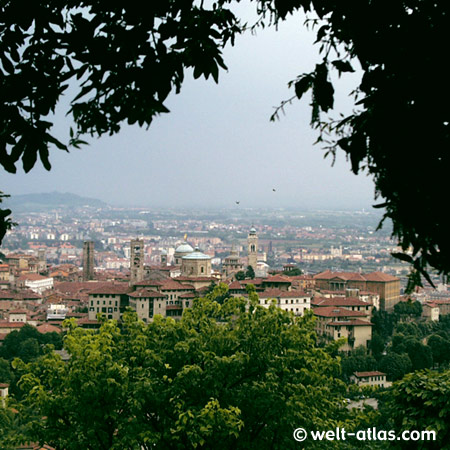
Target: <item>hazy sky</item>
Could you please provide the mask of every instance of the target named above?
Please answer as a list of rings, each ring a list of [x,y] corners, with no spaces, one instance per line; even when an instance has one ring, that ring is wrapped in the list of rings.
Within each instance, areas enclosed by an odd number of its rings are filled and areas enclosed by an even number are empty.
[[[117,136],[89,139],[90,145],[69,154],[56,150],[51,153],[52,172],[46,172],[39,161],[29,174],[24,174],[21,168],[13,175],[3,173],[1,189],[10,194],[57,191],[99,198],[113,204],[151,206],[288,207],[370,208],[373,203],[373,181],[365,175],[354,176],[343,152],[339,153],[335,166],[331,168],[331,159],[323,159],[324,152],[319,145],[313,145],[318,133],[310,129],[310,110],[308,97],[287,107],[285,116],[275,123],[268,122],[274,106],[294,93],[287,88],[287,82],[297,75],[311,70],[318,59],[316,46],[312,45],[314,34],[305,29],[302,18],[296,17],[283,24],[278,31],[265,29],[256,36],[249,34],[237,38],[235,47],[226,48],[225,60],[229,70],[220,74],[218,86],[211,80],[195,80],[188,74],[180,95],[171,95],[167,104],[172,113],[156,118],[149,130],[125,126]],[[352,80],[340,82],[337,104],[348,109],[352,102],[346,97],[356,76]],[[69,123],[62,115],[57,117],[56,134],[66,133]]]

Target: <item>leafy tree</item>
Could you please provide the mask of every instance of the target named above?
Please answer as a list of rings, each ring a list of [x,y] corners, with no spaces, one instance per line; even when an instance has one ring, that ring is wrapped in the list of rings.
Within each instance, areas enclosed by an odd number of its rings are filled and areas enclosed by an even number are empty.
[[[385,349],[386,345],[386,340],[377,333],[375,331],[372,336],[372,338],[370,342],[370,351],[371,349],[373,355],[376,360],[379,360]]]
[[[422,307],[421,303],[417,301],[412,301],[411,299],[407,299],[409,300],[405,302],[400,302],[395,305],[394,308],[395,313],[399,314],[400,316],[419,317],[421,316],[422,312]]]
[[[215,285],[215,282],[213,288],[206,296],[209,300],[212,300],[218,302],[219,304],[223,304],[224,302],[230,298],[229,287],[224,283],[220,283],[219,285]]]
[[[370,371],[375,370],[377,366],[377,362],[373,356],[367,354],[367,350],[363,347],[359,347],[348,355],[342,357],[341,365],[342,369],[342,375],[344,380],[348,381],[351,376],[354,372],[359,371]]]
[[[206,298],[196,300],[193,308],[186,311],[180,321],[159,317],[147,325],[138,320],[135,313],[126,313],[121,329],[114,321],[105,321],[97,333],[75,327],[73,321],[64,343],[72,358],[65,364],[55,353],[49,353],[28,364],[15,360],[23,397],[17,408],[24,419],[30,415],[30,428],[27,437],[63,449],[96,448],[120,449],[127,448],[212,448],[216,449],[287,448],[292,446],[292,432],[300,423],[307,429],[328,429],[348,417],[341,395],[346,386],[335,377],[339,372],[339,361],[315,344],[314,323],[311,315],[298,319],[274,306],[267,309],[257,305],[257,294],[250,288],[250,305],[243,299],[231,298],[222,305]],[[311,448],[322,448],[312,443]]]
[[[10,363],[7,359],[0,358],[0,383],[10,383],[14,378],[13,374],[11,370]]]
[[[252,266],[249,265],[245,273],[246,278],[250,279],[254,279],[255,277],[255,272]]]
[[[450,342],[437,334],[432,334],[428,339],[427,344],[430,348],[432,353],[433,361],[440,366],[441,364],[448,363],[450,359],[449,349],[450,347]]]
[[[7,406],[3,406],[0,402],[0,448],[3,450],[16,450],[24,440],[26,424],[20,422],[20,419],[15,410]]]
[[[431,348],[416,340],[408,341],[407,349],[408,355],[411,361],[413,370],[418,370],[422,369],[431,368],[433,364],[433,361]]]
[[[243,271],[238,271],[235,275],[235,279],[239,281],[245,279],[245,272]]]
[[[397,354],[399,353],[390,352],[381,359],[379,367],[381,371],[387,373],[387,379],[391,381],[395,381],[402,378],[405,374],[409,373],[412,369],[412,365],[409,356],[405,353]]]
[[[427,370],[408,374],[400,381],[394,384],[392,389],[386,397],[386,402],[382,404],[380,417],[386,418],[385,429],[393,429],[399,432],[406,430],[436,430],[436,441],[418,441],[411,447],[412,441],[396,441],[397,448],[403,448],[407,449],[414,448],[420,449],[435,450],[448,448],[448,443],[450,439],[450,430],[449,426],[450,420],[450,371],[439,373]]]
[[[47,344],[51,344],[56,349],[62,349],[62,336],[55,332],[42,334],[34,327],[26,323],[19,331],[13,331],[5,337],[3,344],[0,348],[0,356],[9,360],[11,360],[16,357],[23,358],[28,361],[37,357],[43,353],[43,347]]]
[[[291,277],[294,276],[298,276],[303,274],[302,270],[296,267],[294,268],[289,270],[285,272],[284,271],[284,275]]]
[[[392,336],[397,319],[395,315],[386,311],[382,310],[373,310],[371,322],[374,323],[373,332],[376,333],[386,340]]]

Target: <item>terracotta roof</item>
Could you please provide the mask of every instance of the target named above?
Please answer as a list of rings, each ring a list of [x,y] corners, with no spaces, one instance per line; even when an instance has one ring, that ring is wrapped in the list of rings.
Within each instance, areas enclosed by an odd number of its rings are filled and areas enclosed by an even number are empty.
[[[9,314],[28,314],[29,311],[25,309],[13,309],[15,310],[11,310],[10,309]]]
[[[192,292],[186,292],[188,293],[184,293],[178,296],[179,299],[188,299],[195,298],[195,294]]]
[[[160,292],[158,292],[144,288],[128,294],[129,297],[136,298],[167,298],[167,295]]]
[[[329,270],[326,271],[315,275],[314,274],[314,279],[328,279],[328,280],[337,278],[345,281],[350,280],[356,280],[365,281],[364,277],[359,273],[355,272],[333,272]]]
[[[275,275],[266,278],[262,280],[262,283],[274,283],[272,282],[281,283],[286,283],[290,284],[291,282],[292,281],[288,278],[284,276],[279,275]]]
[[[162,282],[163,281],[157,280],[142,280],[144,281],[140,281],[133,284],[133,286],[137,287],[152,286],[161,286]]]
[[[324,307],[314,308],[313,313],[318,316],[323,317],[363,317],[367,316],[367,313],[360,311],[354,311],[344,308],[340,308],[332,306],[326,306]]]
[[[95,288],[96,287],[101,286],[109,282],[89,281],[83,282],[67,281],[62,282],[54,282],[54,290],[63,293],[67,295],[73,295],[78,294],[81,292],[86,292]]]
[[[9,291],[4,290],[0,290],[0,299],[7,300],[14,300],[18,299],[18,293],[14,293]]]
[[[9,384],[5,383],[0,383],[0,388],[8,388],[9,386]]]
[[[0,329],[5,328],[21,328],[26,324],[23,322],[16,322],[0,321]]]
[[[391,275],[386,274],[382,272],[374,272],[367,274],[362,274],[355,272],[333,272],[327,269],[327,271],[314,275],[314,278],[324,280],[340,279],[344,281],[368,281],[381,282],[398,281],[399,279]]]
[[[230,284],[228,285],[229,289],[244,289],[244,288],[239,281],[236,280],[234,281]]]
[[[29,273],[25,274],[22,274],[19,278],[19,280],[32,281],[37,281],[50,279],[52,277],[45,276],[35,273]]]
[[[62,331],[59,327],[49,324],[45,323],[36,327],[39,332],[43,334],[52,332],[61,333]]]
[[[354,372],[354,375],[357,377],[361,377],[378,376],[386,376],[386,373],[381,372],[377,371],[369,371],[365,372]]]
[[[87,292],[89,293],[87,294],[117,294],[115,295],[126,294],[130,289],[128,283],[103,283],[102,286],[95,287]]]
[[[383,282],[396,281],[400,280],[397,277],[381,272],[376,271],[368,274],[364,275],[367,281],[379,281]]]

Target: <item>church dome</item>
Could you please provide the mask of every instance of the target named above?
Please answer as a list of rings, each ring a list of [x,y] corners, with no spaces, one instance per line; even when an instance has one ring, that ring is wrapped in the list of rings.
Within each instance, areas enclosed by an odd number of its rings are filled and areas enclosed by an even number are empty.
[[[184,242],[178,246],[175,251],[177,253],[190,253],[194,252],[194,249],[186,242]]]
[[[205,254],[200,251],[198,247],[196,247],[196,249],[191,253],[187,255],[182,258],[184,260],[210,260],[211,258],[210,256]]]

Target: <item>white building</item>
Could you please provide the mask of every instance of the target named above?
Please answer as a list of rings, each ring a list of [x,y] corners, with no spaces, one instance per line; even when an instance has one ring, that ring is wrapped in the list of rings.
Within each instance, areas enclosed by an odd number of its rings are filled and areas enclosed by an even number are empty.
[[[47,320],[63,320],[65,319],[68,312],[68,311],[67,307],[63,304],[50,304],[47,309]]]
[[[28,273],[20,276],[18,280],[19,285],[26,287],[38,294],[42,294],[45,291],[53,288],[53,277],[46,277],[36,273]]]
[[[292,312],[295,316],[302,316],[306,310],[311,308],[311,295],[301,291],[283,291],[279,289],[267,289],[266,291],[258,293],[260,304],[261,305],[267,308],[272,304],[274,304],[283,310]]]

